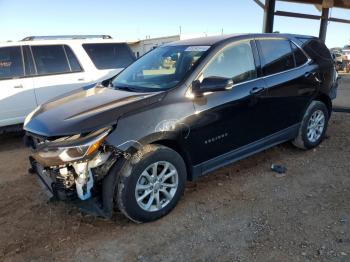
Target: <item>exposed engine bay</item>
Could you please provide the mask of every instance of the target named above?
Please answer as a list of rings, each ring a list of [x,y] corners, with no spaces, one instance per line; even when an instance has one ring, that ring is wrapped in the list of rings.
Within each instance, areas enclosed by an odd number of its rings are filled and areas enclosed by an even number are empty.
[[[26,132],[25,141],[26,145],[32,149],[32,154],[30,158],[31,167],[30,171],[38,176],[40,184],[43,186],[50,199],[55,200],[71,201],[77,203],[84,202],[85,207],[83,211],[96,214],[100,216],[110,216],[112,210],[102,210],[105,209],[104,202],[101,192],[103,191],[103,179],[107,176],[110,169],[119,159],[127,157],[122,151],[118,150],[104,142],[104,138],[108,135],[111,129],[106,128],[86,134],[55,138],[50,139]],[[86,208],[86,203],[94,204],[92,213],[90,208]],[[108,203],[109,209],[111,205]]]

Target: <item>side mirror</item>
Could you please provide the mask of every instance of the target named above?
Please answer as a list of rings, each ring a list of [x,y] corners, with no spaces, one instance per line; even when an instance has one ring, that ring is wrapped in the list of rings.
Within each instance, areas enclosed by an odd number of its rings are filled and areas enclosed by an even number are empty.
[[[111,83],[114,77],[107,79],[101,82],[102,86],[108,87]]]
[[[218,77],[206,77],[208,78],[204,78],[202,82],[198,80],[193,81],[192,86],[192,93],[196,95],[201,95],[204,93],[209,92],[226,91],[232,89],[233,85],[234,84],[232,79],[228,78]]]

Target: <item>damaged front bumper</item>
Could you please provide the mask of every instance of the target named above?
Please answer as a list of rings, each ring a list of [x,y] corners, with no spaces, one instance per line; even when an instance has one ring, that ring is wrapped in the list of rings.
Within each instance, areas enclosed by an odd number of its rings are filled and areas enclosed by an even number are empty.
[[[105,183],[104,180],[111,176],[115,177],[115,174],[110,174],[110,170],[115,163],[125,158],[123,153],[105,144],[100,144],[93,154],[89,157],[65,163],[54,163],[54,165],[50,165],[47,160],[40,158],[37,148],[34,145],[32,156],[29,158],[31,166],[30,172],[36,174],[40,184],[51,200],[57,200],[68,201],[78,206],[84,212],[94,215],[108,218],[112,216],[113,202],[113,193],[111,189],[107,189],[104,187],[111,187],[110,183]],[[33,139],[28,133],[27,138]],[[102,193],[107,190],[110,194]],[[39,147],[41,151],[43,147]]]

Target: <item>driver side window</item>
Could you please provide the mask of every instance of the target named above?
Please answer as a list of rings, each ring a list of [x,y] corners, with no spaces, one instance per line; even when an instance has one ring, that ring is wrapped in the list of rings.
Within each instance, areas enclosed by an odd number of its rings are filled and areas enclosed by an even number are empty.
[[[202,79],[209,77],[216,77],[229,78],[233,80],[234,84],[254,79],[257,77],[253,54],[251,48],[250,41],[240,41],[226,48],[218,53],[213,60],[210,61],[208,66],[203,72]]]

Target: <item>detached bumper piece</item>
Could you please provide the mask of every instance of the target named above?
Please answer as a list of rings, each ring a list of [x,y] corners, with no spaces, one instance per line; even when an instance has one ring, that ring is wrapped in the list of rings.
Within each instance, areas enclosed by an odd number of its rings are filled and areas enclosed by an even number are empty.
[[[78,196],[74,186],[72,189],[67,189],[63,183],[63,181],[59,179],[59,172],[44,168],[31,157],[29,158],[31,166],[30,173],[35,174],[37,178],[39,183],[48,197],[49,197],[50,201],[66,201],[72,204],[76,207],[83,213],[90,215],[106,218],[111,218],[111,212],[109,211],[106,212],[101,206],[102,206],[100,202],[97,197],[91,197],[86,200],[81,200]]]

